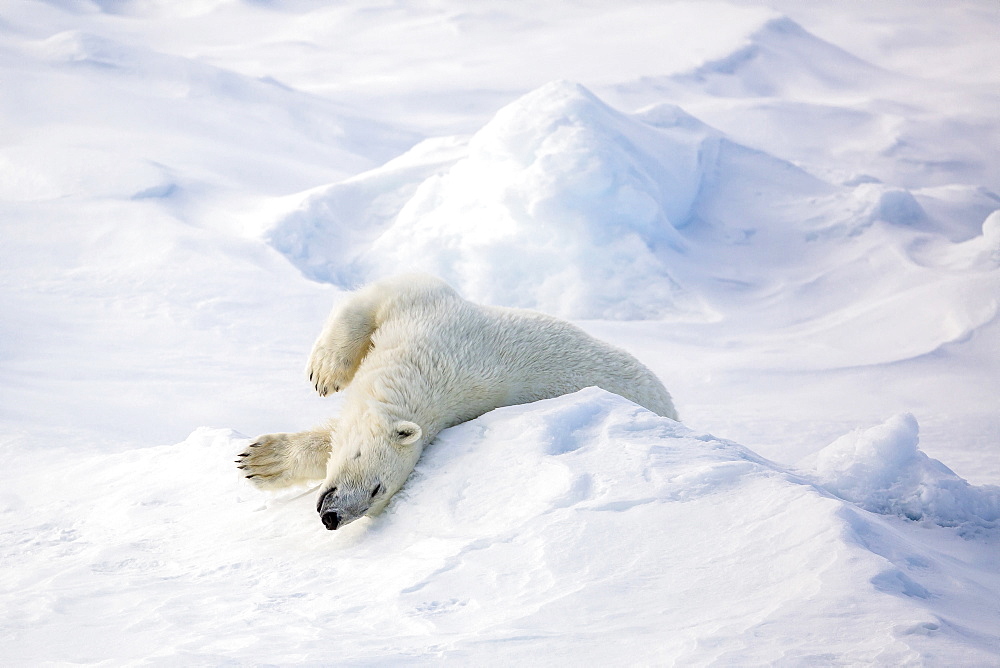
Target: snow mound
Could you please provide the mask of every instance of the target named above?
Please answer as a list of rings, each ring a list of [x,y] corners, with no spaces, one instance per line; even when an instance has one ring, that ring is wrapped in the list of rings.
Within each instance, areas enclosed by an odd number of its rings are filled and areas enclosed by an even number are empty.
[[[710,59],[687,71],[658,77],[646,77],[618,87],[617,94],[638,104],[663,97],[680,98],[690,91],[696,90],[712,96],[732,98],[792,98],[808,94],[813,99],[884,83],[892,76],[885,71],[820,38],[786,16],[779,16],[767,21],[747,36],[741,45],[722,57]]]
[[[400,271],[423,271],[440,276],[472,301],[537,309],[571,319],[659,319],[682,323],[715,323],[735,317],[752,327],[788,328],[794,337],[826,332],[821,348],[785,345],[781,354],[811,368],[915,358],[970,334],[995,314],[1000,272],[987,261],[980,276],[962,273],[966,249],[956,249],[932,211],[944,211],[935,192],[916,195],[904,188],[859,177],[844,185],[829,183],[784,160],[736,142],[672,104],[657,104],[631,116],[615,110],[580,85],[558,81],[534,91],[504,108],[472,138],[428,140],[380,168],[278,203],[279,217],[266,231],[267,241],[311,279],[349,289]],[[887,312],[898,313],[907,327],[886,327]]]
[[[440,276],[477,301],[538,308],[554,313],[586,318],[637,319],[689,313],[701,314],[704,308],[672,276],[669,257],[684,250],[677,228],[687,222],[711,154],[704,146],[712,133],[699,126],[654,127],[615,111],[579,85],[557,82],[537,90],[505,108],[469,141],[462,157],[419,183],[401,188],[405,202],[392,216],[385,215],[386,199],[375,202],[354,226],[364,231],[361,244],[344,249],[342,235],[331,231],[331,221],[317,218],[345,196],[345,188],[333,188],[322,194],[323,205],[313,197],[270,231],[270,242],[312,278],[350,285],[404,269],[423,270]],[[347,197],[357,199],[387,178],[385,169],[349,184]],[[408,184],[421,170],[412,164],[427,159],[423,148],[409,162],[400,160],[394,178]]]
[[[14,45],[16,57],[25,64],[13,76],[24,92],[11,117],[52,126],[44,144],[90,148],[101,138],[100,148],[114,158],[131,157],[136,135],[155,125],[159,131],[144,149],[145,159],[158,165],[170,165],[190,179],[218,181],[225,187],[244,186],[255,193],[287,193],[376,166],[415,143],[416,136],[370,119],[342,104],[288,87],[271,78],[249,76],[190,57],[158,51],[135,37],[110,37],[83,30],[64,30],[41,39],[24,40]],[[52,105],[45,84],[64,91],[74,99],[99,99],[102,103],[94,109]],[[191,156],[207,148],[214,158],[198,170],[185,169]]]
[[[834,498],[735,443],[698,433],[593,387],[561,398],[497,410],[441,433],[384,514],[329,533],[316,518],[313,494],[260,494],[239,477],[231,459],[248,441],[229,430],[199,429],[181,444],[106,454],[69,453],[34,466],[27,452],[12,461],[19,472],[0,499],[5,525],[0,544],[6,567],[0,592],[0,621],[9,632],[4,657],[15,662],[95,657],[112,662],[219,663],[225,658],[282,664],[296,657],[336,656],[339,662],[382,663],[398,657],[421,662],[444,653],[465,663],[518,662],[545,652],[573,663],[805,663],[831,652],[846,663],[900,662],[931,647],[975,664],[994,660],[988,638],[998,621],[991,591],[974,584],[989,544],[958,540],[967,551],[942,568],[940,553],[905,533],[908,528]],[[84,615],[88,622],[66,631],[65,615]]]
[[[617,112],[581,86],[560,81],[540,88],[503,109],[467,142],[428,141],[383,167],[340,184],[308,192],[267,232],[267,239],[309,277],[348,288],[403,270],[421,270],[441,276],[471,300],[533,308],[572,318],[717,320],[714,301],[736,283],[760,288],[773,280],[745,263],[734,265],[732,255],[745,256],[747,246],[765,244],[761,251],[785,266],[803,253],[790,253],[785,242],[804,244],[808,234],[829,222],[809,223],[806,232],[792,224],[817,215],[816,198],[830,198],[839,191],[786,162],[734,143],[674,105],[659,105],[635,116]]]
[[[833,91],[855,88],[859,84],[870,84],[885,76],[880,69],[817,37],[789,18],[780,17],[771,20],[750,36],[745,45],[724,58],[708,62],[691,72],[674,76],[674,80],[683,83],[696,83],[710,94],[729,97],[754,96],[787,96],[798,88],[823,91],[828,94]]]
[[[900,515],[913,520],[927,520],[941,525],[992,528],[1000,526],[1000,485],[972,486],[938,460],[930,458],[918,448],[918,423],[911,414],[900,414],[875,427],[856,430],[838,439],[815,455],[815,471],[818,484],[837,496],[876,513]]]
[[[902,226],[917,226],[926,221],[927,216],[914,195],[905,189],[897,188],[889,188],[881,184],[859,184],[855,189],[855,194],[859,200],[866,202],[867,206],[863,215],[859,216],[860,220],[872,223],[879,221],[883,221]]]

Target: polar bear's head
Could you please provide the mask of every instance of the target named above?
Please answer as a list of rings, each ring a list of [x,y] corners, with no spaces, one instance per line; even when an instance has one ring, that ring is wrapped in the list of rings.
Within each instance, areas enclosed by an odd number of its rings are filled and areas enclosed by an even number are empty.
[[[420,456],[423,444],[423,431],[419,425],[408,420],[392,419],[375,419],[369,414],[365,419],[346,425],[342,422],[335,436],[334,459],[328,469],[330,473],[321,488],[317,509],[323,523],[328,530],[334,530],[365,515],[380,512],[405,482]]]

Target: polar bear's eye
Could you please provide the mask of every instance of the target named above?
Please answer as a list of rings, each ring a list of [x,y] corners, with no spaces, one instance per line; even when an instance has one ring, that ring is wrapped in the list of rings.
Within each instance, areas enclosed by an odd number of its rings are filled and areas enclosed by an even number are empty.
[[[372,490],[370,498],[375,498],[382,490],[383,489],[381,484],[377,484],[373,490]]]

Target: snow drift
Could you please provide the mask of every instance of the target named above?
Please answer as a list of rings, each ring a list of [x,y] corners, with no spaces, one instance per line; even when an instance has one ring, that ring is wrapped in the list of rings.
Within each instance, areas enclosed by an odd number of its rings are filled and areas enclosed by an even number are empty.
[[[815,98],[834,97],[843,92],[883,84],[893,78],[889,73],[814,35],[786,15],[768,20],[744,38],[743,43],[722,57],[711,59],[692,69],[661,77],[646,77],[618,88],[620,94],[632,96],[651,96],[679,98],[684,96],[693,88],[714,96],[734,98],[747,97]]]
[[[900,414],[880,425],[865,430],[859,429],[838,439],[814,456],[817,481],[827,490],[872,512],[900,515],[913,520],[925,519],[947,526],[961,526],[970,530],[1000,527],[1000,487],[992,485],[978,487],[970,485],[939,461],[931,458],[918,449],[918,422],[909,414]]]
[[[646,318],[701,310],[672,277],[668,257],[683,250],[677,228],[686,223],[702,180],[708,134],[695,123],[687,127],[657,128],[631,119],[611,109],[577,84],[557,83],[538,90],[499,112],[463,149],[461,157],[428,176],[410,165],[426,157],[422,148],[390,165],[399,179],[411,174],[421,178],[420,184],[395,200],[404,204],[385,216],[383,198],[341,212],[356,219],[323,218],[324,212],[336,210],[348,187],[359,198],[375,179],[384,184],[386,168],[308,197],[301,210],[294,212],[270,232],[270,241],[312,278],[350,286],[403,268],[424,270],[443,277],[475,300],[518,306],[531,306],[580,317]],[[342,226],[363,230],[353,247],[344,248],[342,235],[330,229]]]
[[[302,196],[267,232],[268,240],[310,278],[348,288],[406,269],[438,274],[474,301],[532,308],[580,319],[662,319],[704,323],[748,318],[769,324],[768,332],[783,327],[826,331],[831,351],[847,346],[842,356],[800,356],[796,363],[832,367],[866,355],[865,363],[918,356],[966,335],[996,315],[1000,276],[996,263],[983,256],[973,264],[946,273],[922,260],[919,249],[934,244],[937,258],[956,245],[932,213],[937,201],[928,191],[918,198],[909,190],[863,179],[850,185],[830,184],[788,162],[737,143],[673,105],[660,104],[633,115],[617,112],[580,85],[560,82],[540,88],[503,109],[468,141],[443,139],[425,143],[379,169]],[[863,338],[855,344],[843,330],[878,332],[879,339]],[[886,311],[908,327],[888,331],[884,325]],[[837,284],[851,284],[851,291],[833,289]],[[890,266],[894,283],[883,281]]]
[[[807,663],[835,653],[845,663],[903,663],[929,647],[946,648],[955,661],[990,661],[987,645],[956,642],[954,632],[973,638],[1000,623],[991,595],[976,585],[989,546],[969,544],[964,560],[947,564],[905,520],[882,519],[833,497],[737,444],[698,433],[595,388],[574,395],[498,410],[442,433],[385,513],[330,534],[315,517],[313,495],[264,496],[238,478],[230,460],[247,441],[225,430],[198,430],[184,443],[73,462],[71,476],[57,463],[44,471],[64,481],[59,494],[42,501],[30,519],[18,511],[35,479],[19,479],[5,495],[5,586],[22,592],[3,612],[16,652],[8,660],[79,660],[216,662],[235,649],[259,662],[286,662],[295,657],[336,657],[337,662],[424,661],[446,652],[450,659],[490,664],[529,659],[544,638],[547,657],[573,662],[654,663],[693,660]],[[62,616],[85,610],[90,622],[53,649],[48,641],[62,626]],[[77,503],[96,485],[104,491],[94,505]],[[884,467],[900,466],[890,452],[872,456]],[[641,642],[618,643],[642,626]],[[18,567],[43,555],[41,570]],[[843,472],[840,479],[864,481],[864,475]],[[176,641],[165,647],[159,640],[165,632]],[[191,601],[212,601],[203,610]]]

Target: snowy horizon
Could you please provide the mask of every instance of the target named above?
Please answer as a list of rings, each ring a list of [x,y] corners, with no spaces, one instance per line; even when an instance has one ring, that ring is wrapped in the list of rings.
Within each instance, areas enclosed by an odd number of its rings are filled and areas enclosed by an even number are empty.
[[[1000,661],[1000,72],[1000,8],[989,2],[875,2],[849,7],[787,2],[512,3],[205,0],[20,0],[0,13],[0,440],[10,475],[0,491],[0,663],[7,665],[410,665],[442,660],[463,665],[991,665]],[[329,309],[355,287],[403,271],[433,272],[472,301],[540,310],[566,319],[637,356],[663,380],[681,412],[678,424],[595,388],[534,404],[503,408],[441,433],[384,514],[328,533],[317,518],[311,488],[263,494],[240,478],[232,459],[257,434],[310,429],[337,412],[340,400],[315,397],[301,370]]]

